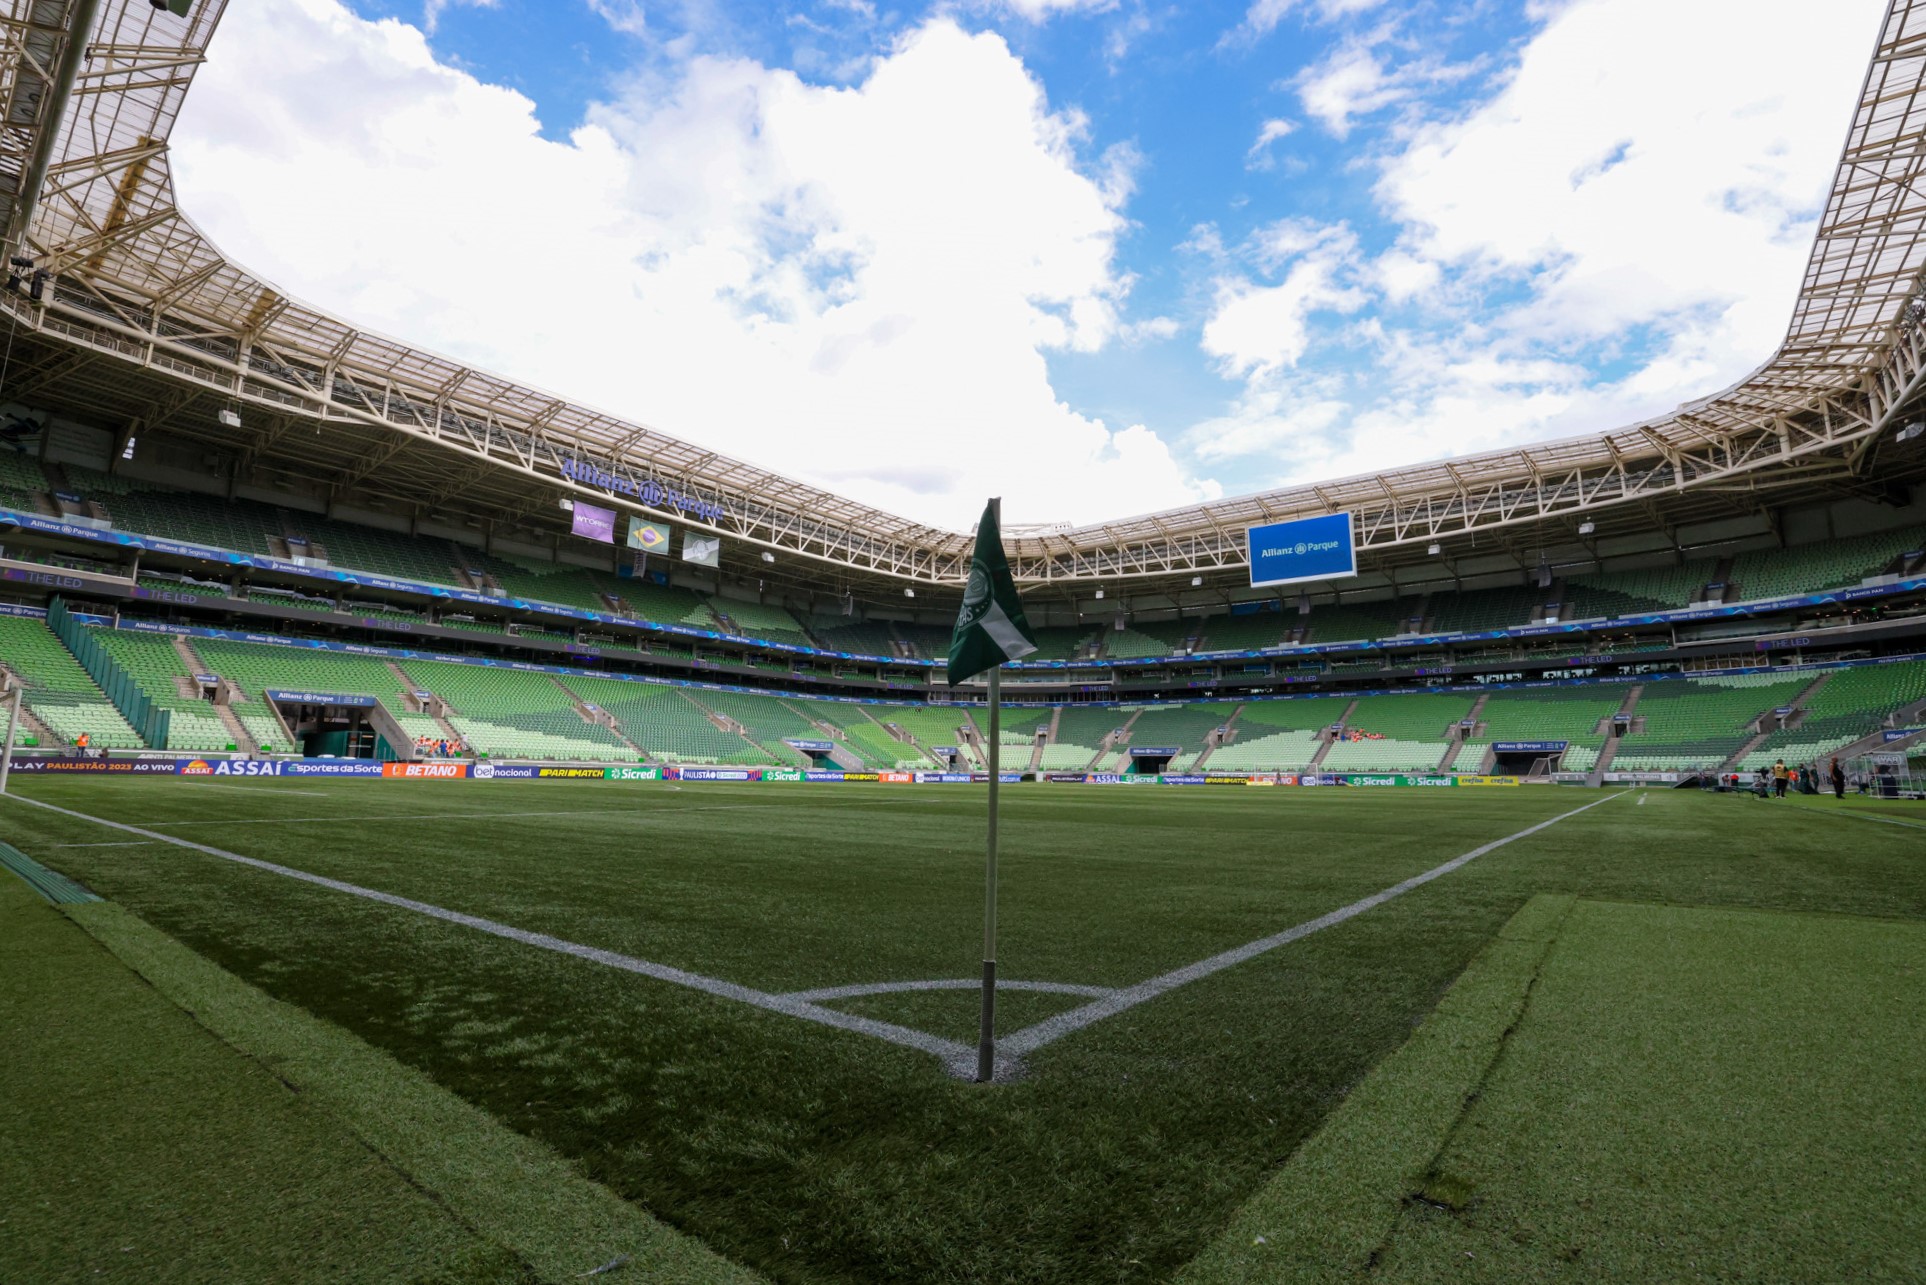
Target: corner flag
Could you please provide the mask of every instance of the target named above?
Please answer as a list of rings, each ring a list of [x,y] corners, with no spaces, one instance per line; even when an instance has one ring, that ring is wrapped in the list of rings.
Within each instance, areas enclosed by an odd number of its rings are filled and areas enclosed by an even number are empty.
[[[952,686],[984,671],[1031,654],[1037,650],[1034,635],[1023,612],[1001,542],[998,518],[998,501],[992,500],[986,507],[978,528],[970,572],[948,655],[947,680]]]

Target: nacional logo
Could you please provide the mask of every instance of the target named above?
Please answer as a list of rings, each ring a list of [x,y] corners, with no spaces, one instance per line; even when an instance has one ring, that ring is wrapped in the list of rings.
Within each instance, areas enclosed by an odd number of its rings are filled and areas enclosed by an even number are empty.
[[[181,775],[198,776],[216,775],[214,767],[204,760],[196,759],[185,764],[181,769]]]

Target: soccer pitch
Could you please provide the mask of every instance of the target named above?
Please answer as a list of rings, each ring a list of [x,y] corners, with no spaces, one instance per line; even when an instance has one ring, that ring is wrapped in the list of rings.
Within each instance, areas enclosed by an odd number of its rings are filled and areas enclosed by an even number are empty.
[[[975,1037],[983,792],[965,787],[480,783],[42,779],[15,782],[25,800],[0,804],[0,836],[266,991],[345,1028],[579,1164],[583,1173],[770,1278],[802,1280],[1162,1280],[1198,1254],[1369,1071],[1399,1046],[1527,901],[1546,892],[1613,901],[1926,919],[1926,838],[1914,812],[1816,800],[1773,802],[1668,791],[1014,788],[1004,793],[999,1016],[1006,1080],[984,1087],[952,1073]]]

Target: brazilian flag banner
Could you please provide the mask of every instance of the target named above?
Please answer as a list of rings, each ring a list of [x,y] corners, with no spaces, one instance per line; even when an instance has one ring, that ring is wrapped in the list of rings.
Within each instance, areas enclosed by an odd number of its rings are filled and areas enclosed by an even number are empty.
[[[997,500],[991,500],[979,524],[969,576],[948,655],[947,681],[954,686],[977,674],[1036,652],[1035,637],[1022,609],[1000,538]]]

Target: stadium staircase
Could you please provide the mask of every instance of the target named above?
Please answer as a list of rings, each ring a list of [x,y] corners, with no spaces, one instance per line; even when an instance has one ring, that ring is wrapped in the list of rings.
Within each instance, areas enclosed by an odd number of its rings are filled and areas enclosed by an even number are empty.
[[[231,708],[235,686],[224,679],[221,685],[223,699],[211,703],[212,712],[224,727],[238,750],[252,755],[262,748],[261,743]],[[199,685],[192,676],[212,672],[184,635],[173,635],[172,645],[186,672],[175,679],[182,696],[199,700],[201,696]]]
[[[437,710],[431,705],[425,703],[419,713],[432,721],[441,734],[451,741],[462,742],[467,741],[447,719],[443,712]],[[393,661],[387,661],[385,666],[401,684],[404,691],[410,694],[428,689],[417,683]],[[407,747],[412,755],[413,738],[409,737]],[[445,701],[440,701],[443,711],[447,708]]]
[[[1735,771],[1751,753],[1781,728],[1767,725],[1774,715],[1774,709],[1763,710],[1753,728],[1754,733],[1741,747],[1718,766],[1718,773]],[[1803,720],[1806,703],[1818,694],[1833,676],[1831,672],[1823,672],[1791,701],[1792,711],[1783,725],[1784,730],[1795,730]]]
[[[604,728],[619,741],[638,756],[638,761],[645,761],[649,757],[643,749],[627,736],[617,718],[610,712],[585,700],[557,677],[549,675],[549,679],[568,696],[573,703],[576,713],[587,723]]]
[[[1123,772],[1129,765],[1127,751],[1131,743],[1131,729],[1143,713],[1141,709],[1131,710],[1129,717],[1123,725],[1103,738],[1100,751],[1090,770]],[[1105,763],[1114,754],[1117,759],[1106,767]]]
[[[688,690],[677,688],[676,694],[693,706],[719,730],[736,735],[740,738],[749,754],[743,761],[752,763],[767,761],[770,757],[769,751],[756,743],[746,726],[736,719],[706,705]]]
[[[1438,763],[1435,771],[1446,772],[1451,770],[1464,747],[1472,740],[1477,739],[1483,727],[1480,717],[1490,697],[1488,692],[1479,695],[1466,717],[1474,723],[1469,737],[1461,738],[1457,735],[1458,727],[1447,728],[1447,735],[1452,738],[1450,744]]]
[[[1323,734],[1319,748],[1308,766],[1313,771],[1319,769],[1328,757],[1333,747],[1338,743],[1335,737]],[[1349,720],[1355,712],[1360,701],[1353,698],[1336,721],[1338,725],[1348,726]]]
[[[828,739],[834,747],[827,755],[836,768],[851,771],[863,771],[870,765],[857,747],[848,744],[849,734],[843,726],[830,722],[798,704],[793,698],[779,698],[779,705],[816,727],[823,738]]]
[[[1208,760],[1219,747],[1237,735],[1236,722],[1246,706],[1239,703],[1222,725],[1223,731],[1221,737],[1214,733],[1207,736],[1204,748],[1192,761],[1187,770],[1193,772],[1202,771]]]
[[[1628,730],[1637,731],[1635,712],[1645,684],[1633,684],[1620,707],[1611,717],[1601,720],[1601,728],[1607,737],[1587,778],[1587,785],[1596,787],[1602,784],[1604,773],[1609,769],[1622,741],[1616,730],[1621,719],[1625,721]]]
[[[64,747],[69,743],[36,717],[32,709],[23,701],[21,706],[17,731],[20,737],[20,744],[27,744],[27,738],[32,738],[41,749]],[[0,676],[6,681],[0,681],[0,691],[10,692],[15,683],[24,686],[23,680],[4,663],[0,663]],[[11,695],[0,701],[0,711],[4,711],[9,707]],[[5,717],[4,713],[0,712],[0,717]]]

